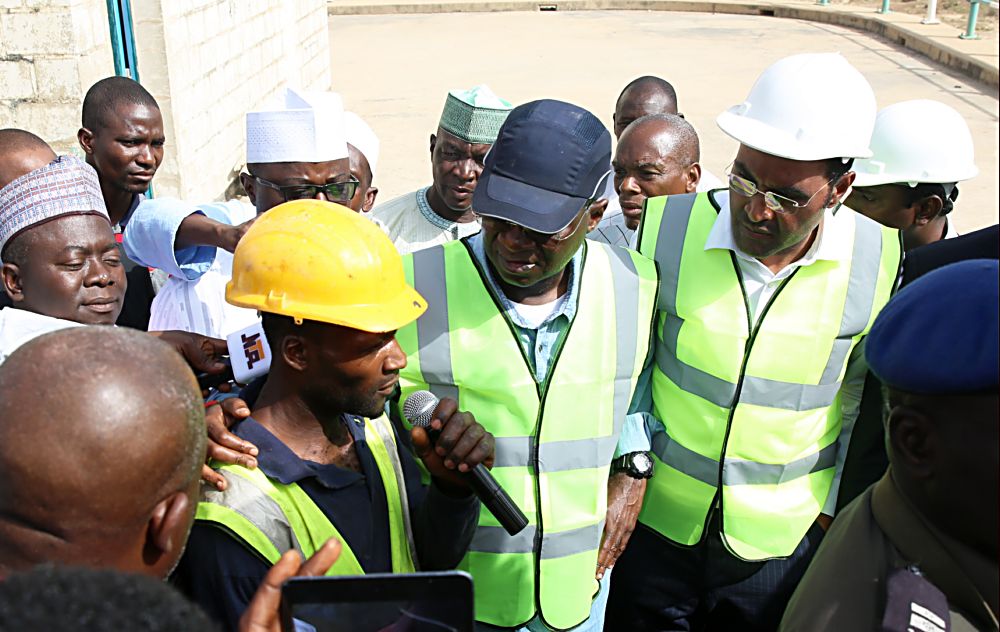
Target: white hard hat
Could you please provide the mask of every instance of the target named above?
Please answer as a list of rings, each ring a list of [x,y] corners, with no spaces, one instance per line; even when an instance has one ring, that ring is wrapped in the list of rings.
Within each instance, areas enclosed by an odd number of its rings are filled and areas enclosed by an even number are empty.
[[[863,75],[838,53],[811,53],[790,56],[775,62],[760,75],[744,102],[730,108],[718,116],[717,123],[722,131],[744,145],[765,153],[794,160],[806,161],[839,158],[863,158],[871,156],[869,144],[877,110],[876,100],[871,87]]]
[[[974,162],[973,139],[967,124],[959,113],[945,104],[930,100],[912,100],[898,103],[885,108],[878,113],[871,142],[873,157],[855,162],[854,169],[858,174],[853,186],[863,187],[894,183],[908,183],[911,187],[921,183],[953,183],[969,179],[979,174]]]

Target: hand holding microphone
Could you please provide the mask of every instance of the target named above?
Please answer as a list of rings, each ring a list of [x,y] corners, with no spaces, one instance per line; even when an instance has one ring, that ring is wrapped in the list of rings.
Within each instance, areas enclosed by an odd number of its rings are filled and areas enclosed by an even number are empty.
[[[472,488],[481,501],[511,536],[519,532],[529,523],[524,514],[491,475],[488,468],[493,463],[494,439],[468,412],[459,412],[457,402],[449,397],[441,400],[428,391],[416,391],[404,401],[403,414],[413,426],[413,442],[415,450],[433,476],[450,483]],[[441,423],[441,428],[434,428],[434,421]]]

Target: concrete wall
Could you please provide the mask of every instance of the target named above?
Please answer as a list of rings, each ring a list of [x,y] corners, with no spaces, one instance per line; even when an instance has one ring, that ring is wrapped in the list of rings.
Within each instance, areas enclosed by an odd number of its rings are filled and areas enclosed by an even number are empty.
[[[58,152],[65,153],[76,147],[76,133],[80,126],[80,107],[87,88],[99,79],[114,73],[105,0],[0,0],[0,128],[17,127],[28,129],[49,141]]]
[[[194,200],[208,200],[222,197],[243,163],[245,155],[244,113],[262,105],[269,99],[279,95],[286,85],[314,89],[330,89],[329,42],[325,0],[132,0],[140,79],[157,99],[163,110],[167,143],[164,162],[154,182],[156,193]]]
[[[325,0],[131,0],[140,80],[159,102],[163,115],[167,141],[163,165],[154,180],[156,194],[203,201],[224,197],[245,157],[244,114],[279,94],[286,85],[314,89],[330,89],[328,20]],[[114,73],[106,0],[0,0],[0,127],[21,127],[40,135],[62,153],[75,149],[83,96],[94,82]]]

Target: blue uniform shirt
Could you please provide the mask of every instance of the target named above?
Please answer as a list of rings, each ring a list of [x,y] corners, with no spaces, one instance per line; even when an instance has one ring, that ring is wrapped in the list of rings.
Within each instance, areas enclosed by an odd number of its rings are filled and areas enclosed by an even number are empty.
[[[365,439],[363,422],[359,417],[345,416],[343,421],[353,437],[362,472],[355,472],[330,464],[320,464],[301,459],[265,428],[250,417],[233,428],[234,434],[256,445],[259,450],[258,467],[271,478],[285,484],[297,483],[338,530],[366,573],[392,571],[385,491],[374,458]],[[222,528],[208,523],[195,523],[185,553],[173,577],[174,583],[225,627],[233,629],[271,565]],[[475,496],[458,499],[444,495],[435,487],[422,485],[418,466],[409,448],[408,436],[396,435],[410,506],[418,559],[422,570],[442,570],[455,568],[467,549],[478,521],[479,503]],[[251,408],[263,384],[263,378],[248,386],[241,395]]]

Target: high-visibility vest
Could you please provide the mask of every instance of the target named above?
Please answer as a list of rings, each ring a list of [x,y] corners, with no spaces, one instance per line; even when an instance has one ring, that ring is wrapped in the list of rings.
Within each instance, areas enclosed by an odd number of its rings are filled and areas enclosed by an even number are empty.
[[[722,537],[729,550],[741,559],[758,560],[790,556],[822,509],[831,488],[842,426],[840,386],[851,353],[893,292],[901,260],[900,234],[842,206],[835,217],[837,232],[826,228],[824,239],[843,239],[836,244],[843,256],[836,261],[820,260],[799,268],[779,286],[754,325],[735,256],[731,251],[704,248],[719,211],[707,193],[647,199],[639,250],[656,260],[661,275],[653,381],[654,412],[666,427],[653,435],[655,472],[647,488],[640,521],[678,544],[693,545],[702,540],[713,509],[720,511]]]
[[[204,487],[195,520],[221,526],[252,551],[271,564],[276,563],[282,554],[294,548],[307,559],[331,537],[337,538],[342,544],[341,554],[326,575],[363,575],[364,571],[348,543],[313,500],[296,484],[283,484],[270,478],[258,469],[248,469],[238,465],[213,464],[229,483],[225,492]],[[384,415],[376,419],[365,419],[365,438],[373,456],[385,490],[387,501],[392,573],[413,573],[416,567],[415,555],[405,483],[394,435],[388,418]]]
[[[624,420],[649,347],[657,283],[654,264],[634,252],[586,241],[576,314],[543,382],[539,384],[511,325],[465,240],[420,251],[403,258],[408,279],[427,300],[429,308],[416,322],[397,332],[397,339],[407,354],[408,366],[399,373],[403,400],[415,390],[428,389],[440,397],[456,397],[460,409],[469,411],[497,438],[493,476],[531,521],[517,536],[510,536],[484,507],[469,551],[459,566],[474,576],[477,620],[498,626],[517,627],[540,615],[551,628],[568,629],[587,619],[598,587],[595,577],[597,554],[605,520],[609,469]]]

